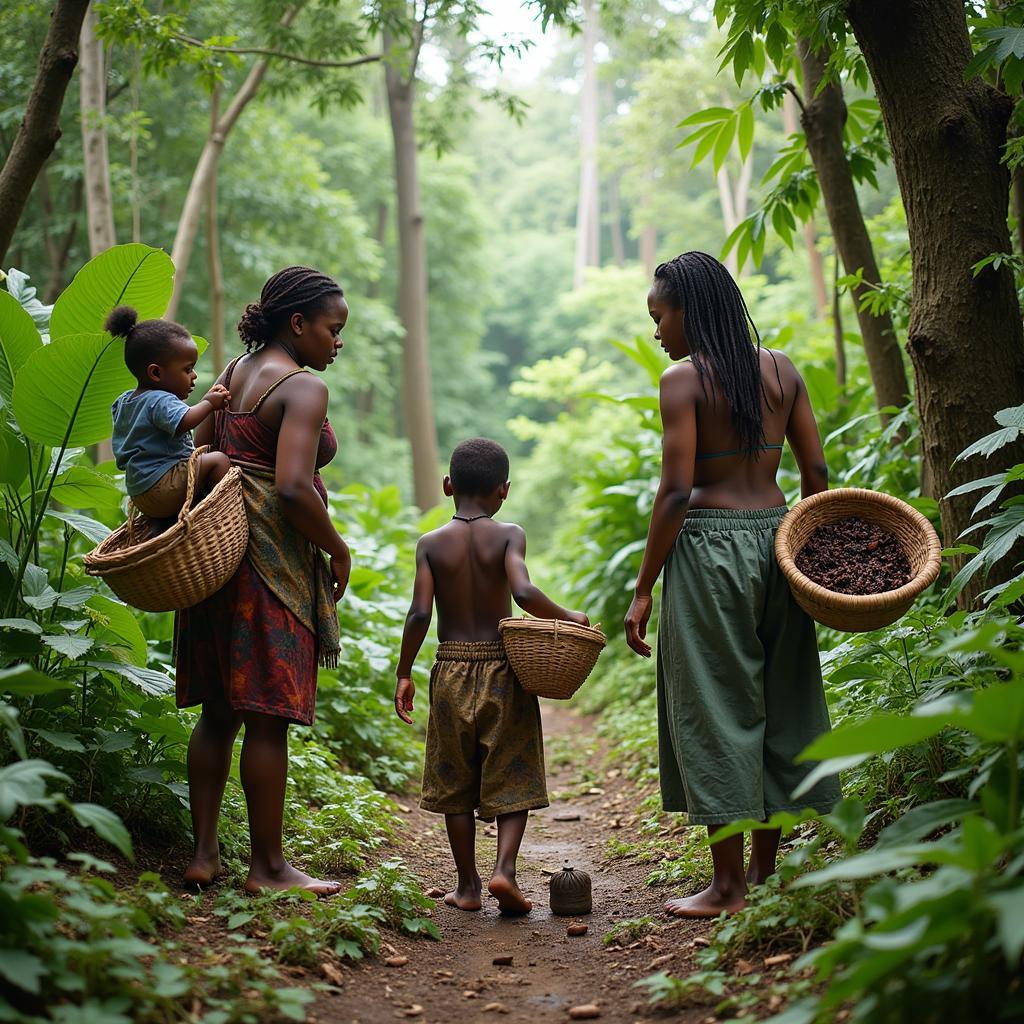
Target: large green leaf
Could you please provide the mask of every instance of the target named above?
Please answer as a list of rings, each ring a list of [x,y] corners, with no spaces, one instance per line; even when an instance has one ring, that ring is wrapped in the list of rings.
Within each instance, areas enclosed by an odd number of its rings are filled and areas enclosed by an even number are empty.
[[[172,292],[174,271],[173,265],[167,253],[139,243],[131,243],[112,247],[90,260],[79,272],[55,304],[51,319],[50,332],[54,340],[71,335],[103,332],[104,321],[114,306],[129,305],[136,309],[141,320],[161,317],[165,312]]]
[[[45,693],[74,688],[74,683],[68,681],[54,679],[34,669],[29,664],[22,664],[9,669],[0,669],[0,693],[11,694],[15,696],[25,696]]]
[[[99,836],[114,845],[126,857],[133,859],[132,845],[129,833],[118,815],[103,806],[91,803],[72,803],[69,807],[79,824],[94,829]]]
[[[922,741],[942,731],[948,723],[937,717],[917,717],[883,713],[855,721],[845,722],[831,732],[823,735],[816,740],[798,757],[798,761],[843,757],[861,754],[877,754]]]
[[[123,392],[135,386],[136,382],[124,364],[123,341],[102,333],[68,335],[36,351],[22,368],[17,379],[14,396],[14,412],[23,431],[34,440],[56,446],[63,444],[71,417],[76,417],[67,443],[77,445],[92,444],[109,437],[112,431],[111,404]]]
[[[57,480],[51,492],[51,499],[57,501],[73,509],[119,509],[125,494],[117,487],[109,475],[99,473],[88,467],[75,465],[66,470]]]
[[[29,465],[28,453],[24,440],[15,433],[7,424],[4,418],[7,414],[0,410],[0,484],[7,484],[15,489],[19,488],[28,475]]]
[[[105,621],[96,625],[91,634],[99,644],[108,648],[119,648],[126,651],[128,660],[137,667],[145,668],[147,660],[147,645],[145,637],[133,612],[125,605],[97,593],[86,601],[87,607],[98,613]]]
[[[0,290],[0,396],[7,407],[11,406],[15,378],[19,370],[35,350],[42,347],[42,340],[31,317],[14,297],[5,291]]]

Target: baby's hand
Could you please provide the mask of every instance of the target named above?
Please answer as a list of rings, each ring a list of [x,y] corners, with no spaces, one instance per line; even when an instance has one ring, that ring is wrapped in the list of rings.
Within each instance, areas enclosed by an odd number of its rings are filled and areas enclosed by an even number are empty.
[[[590,622],[587,615],[578,611],[570,611],[568,614],[568,620],[583,626],[589,626]]]
[[[414,709],[413,703],[415,692],[415,686],[413,680],[407,676],[397,680],[394,702],[396,713],[401,720],[408,724],[414,724],[410,716]]]
[[[215,410],[223,409],[231,400],[231,393],[221,384],[215,384],[207,393],[204,397],[203,401],[208,401]]]

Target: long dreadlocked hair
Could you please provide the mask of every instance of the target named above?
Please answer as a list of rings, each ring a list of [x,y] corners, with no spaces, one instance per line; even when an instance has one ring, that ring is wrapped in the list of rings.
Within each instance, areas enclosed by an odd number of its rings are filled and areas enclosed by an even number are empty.
[[[767,400],[760,372],[761,339],[738,287],[726,267],[718,260],[703,251],[689,251],[655,268],[654,278],[662,295],[676,307],[684,309],[686,339],[705,397],[709,372],[713,376],[712,389],[720,388],[730,408],[731,420],[744,448],[756,458],[764,441],[762,397]]]
[[[238,324],[238,332],[248,352],[254,351],[272,339],[281,325],[297,312],[310,316],[322,311],[330,295],[344,296],[343,289],[331,277],[307,266],[291,266],[281,270],[268,279],[262,290],[259,302],[248,304]]]

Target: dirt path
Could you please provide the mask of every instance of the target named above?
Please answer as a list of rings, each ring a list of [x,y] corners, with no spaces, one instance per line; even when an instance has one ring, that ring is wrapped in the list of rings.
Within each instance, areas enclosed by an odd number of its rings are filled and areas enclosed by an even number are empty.
[[[444,936],[441,942],[395,939],[393,956],[409,958],[401,966],[388,966],[384,956],[347,969],[341,992],[322,995],[312,1009],[313,1024],[372,1024],[399,1019],[435,1022],[506,1020],[516,1022],[568,1021],[570,1007],[596,1003],[603,1021],[630,1022],[647,1015],[644,995],[633,982],[660,969],[685,974],[694,951],[693,940],[708,931],[705,923],[671,921],[661,911],[667,891],[647,888],[643,883],[652,866],[608,859],[604,853],[608,838],[636,840],[641,795],[635,785],[605,765],[605,752],[592,736],[593,722],[556,703],[544,706],[545,734],[548,742],[550,807],[531,816],[520,858],[519,882],[536,906],[526,918],[503,918],[490,898],[479,913],[464,913],[439,902],[433,916]],[[400,852],[427,886],[451,887],[454,877],[441,817],[421,812],[412,805]],[[594,913],[579,919],[556,917],[549,911],[547,877],[567,863],[590,873],[593,885]],[[641,939],[607,947],[602,940],[619,921],[652,917],[656,928]],[[478,860],[483,878],[494,857],[494,828],[478,826]],[[672,1019],[692,1022],[708,1020],[708,1009],[681,1012]],[[569,938],[565,928],[576,921],[588,924],[587,935]],[[580,782],[580,773],[589,763],[591,781]],[[494,959],[511,956],[511,964],[498,966]],[[569,751],[569,760],[549,754]]]

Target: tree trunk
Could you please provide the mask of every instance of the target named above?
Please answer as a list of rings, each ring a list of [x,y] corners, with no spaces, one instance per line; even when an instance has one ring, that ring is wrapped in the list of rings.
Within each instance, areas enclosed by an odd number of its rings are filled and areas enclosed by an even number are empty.
[[[824,318],[829,309],[829,299],[824,276],[824,261],[817,247],[817,233],[813,215],[801,226],[807,254],[812,287],[816,319],[820,320]],[[794,95],[787,91],[783,98],[783,120],[785,133],[792,137],[798,130],[797,102]]]
[[[748,158],[743,163],[734,187],[725,164],[719,168],[716,177],[722,217],[726,235],[729,236],[746,216],[750,182],[752,174],[752,156],[748,153]],[[725,266],[735,278],[742,274],[738,264],[738,255],[734,247],[726,257]]]
[[[1017,236],[1016,240],[1018,253],[1024,254],[1024,169],[1017,167],[1012,174],[1012,208],[1016,223]]]
[[[218,177],[216,164],[214,164],[208,186],[206,209],[206,234],[209,284],[210,288],[210,338],[214,371],[218,376],[226,366],[225,350],[225,292],[219,244],[218,206],[217,197]],[[220,84],[215,87],[211,100],[211,123],[215,126],[219,117]]]
[[[614,174],[607,180],[607,191],[611,241],[613,256],[616,265],[621,267],[625,262],[625,246],[622,222],[622,216],[618,175]]]
[[[211,129],[195,168],[179,219],[171,254],[175,269],[174,286],[166,316],[171,319],[176,315],[209,186],[209,181],[229,135],[245,108],[255,96],[269,67],[269,58],[263,57],[255,62],[224,114]],[[283,27],[287,27],[294,19],[299,9],[292,7],[286,10],[279,23]]]
[[[872,76],[887,132],[907,218],[913,270],[913,288],[908,347],[914,369],[925,460],[939,496],[987,470],[978,460],[954,465],[956,455],[975,439],[992,431],[994,412],[1019,403],[1024,392],[1024,335],[1012,272],[1006,265],[974,276],[971,267],[990,253],[1010,251],[1007,211],[1010,178],[1001,158],[1013,102],[978,78],[965,80],[964,70],[972,54],[962,0],[905,0],[900,5],[870,0],[850,0],[847,14]],[[953,544],[969,522],[976,494],[939,502],[946,544]],[[990,583],[1007,580],[1019,551],[991,570]],[[1024,462],[1024,441],[1000,450],[1000,462]],[[963,596],[967,603],[976,589]]]
[[[110,177],[106,120],[106,80],[104,47],[96,35],[97,17],[95,6],[91,5],[85,16],[80,35],[80,107],[86,208],[90,253],[92,258],[116,244]]]
[[[4,262],[14,232],[37,176],[53,150],[61,134],[59,119],[65,93],[78,59],[79,35],[90,0],[58,0],[53,12],[24,117],[0,173],[0,265]]]
[[[908,399],[909,387],[900,349],[889,313],[876,316],[860,308],[862,296],[881,281],[871,242],[860,207],[850,167],[843,145],[843,131],[846,109],[841,90],[834,82],[817,91],[824,75],[827,56],[826,51],[813,51],[806,40],[800,39],[798,47],[803,72],[805,96],[802,119],[808,149],[815,167],[836,246],[848,275],[862,270],[864,283],[853,291],[854,303],[878,407],[903,407]]]
[[[389,61],[385,69],[389,112],[393,139],[396,185],[399,258],[399,314],[405,331],[403,387],[404,421],[412,452],[415,502],[422,511],[440,503],[438,447],[433,409],[428,335],[426,246],[417,172],[417,144],[413,113],[415,94],[415,55],[410,69],[404,72]],[[392,50],[392,38],[385,33],[384,52]]]
[[[576,234],[576,251],[574,269],[574,287],[579,289],[583,285],[586,267],[600,265],[598,166],[597,162],[598,124],[597,78],[594,53],[597,39],[597,17],[594,0],[583,0],[583,79],[581,93],[580,154],[580,171]]]
[[[68,213],[68,224],[62,236],[57,236],[53,225],[54,209],[46,166],[39,173],[37,193],[40,202],[42,231],[49,262],[49,273],[47,282],[43,289],[44,303],[53,304],[65,286],[68,260],[77,230],[82,201],[83,185],[79,178],[72,187]]]
[[[832,306],[834,349],[836,365],[836,380],[841,390],[842,401],[846,402],[847,370],[847,362],[843,327],[841,301],[842,294],[838,284],[839,278],[839,258],[837,254],[834,261],[834,276]]]
[[[140,90],[141,64],[139,50],[135,49],[133,56],[133,62],[131,74],[131,93],[132,119],[129,140],[129,164],[131,184],[130,189],[130,200],[132,223],[132,242],[141,242],[141,182],[139,174],[139,146],[140,128],[139,124],[140,110]]]

